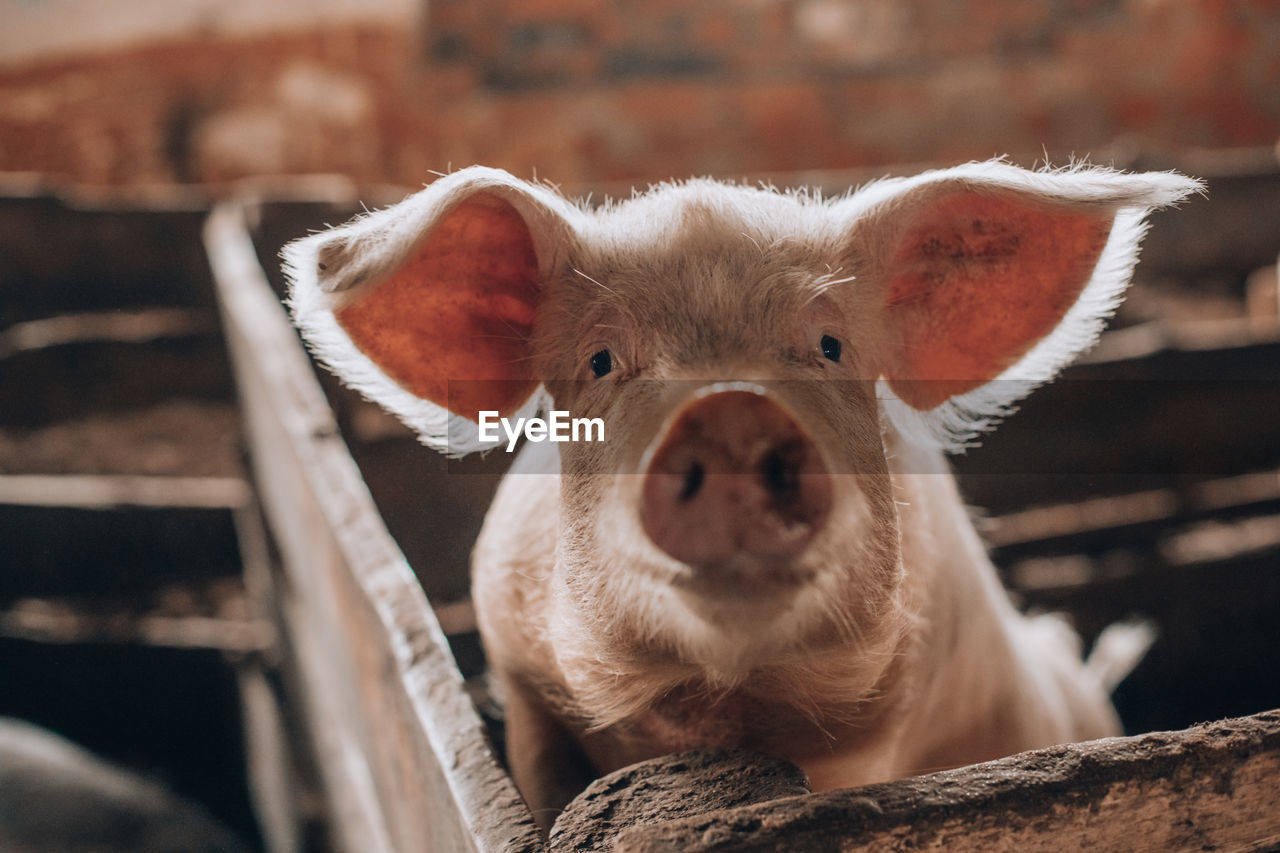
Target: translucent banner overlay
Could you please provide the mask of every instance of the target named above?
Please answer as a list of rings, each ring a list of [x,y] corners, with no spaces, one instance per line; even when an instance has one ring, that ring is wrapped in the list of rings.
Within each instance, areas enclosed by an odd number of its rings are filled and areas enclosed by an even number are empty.
[[[952,467],[965,475],[1068,475],[1221,476],[1280,467],[1280,365],[1266,366],[1276,376],[1241,378],[1137,379],[1063,379],[1027,393],[1028,383],[987,383],[977,397],[1018,401],[1010,412],[975,434],[961,453],[952,456]],[[529,444],[552,445],[565,455],[587,441],[598,445],[594,473],[634,473],[635,460],[613,441],[648,447],[693,400],[708,393],[709,382],[622,380],[612,387],[583,387],[593,383],[551,383],[555,398],[544,393],[518,411],[476,408],[470,418],[452,416],[449,447],[452,456],[482,448],[488,455],[513,456]],[[849,424],[882,422],[918,440],[947,435],[986,419],[948,403],[932,412],[917,412],[896,399],[882,382],[767,381],[717,387],[762,389],[821,449],[831,473],[858,473],[858,442],[866,443],[866,430],[849,430]],[[706,428],[727,442],[788,440],[772,434],[760,407],[727,405]],[[508,383],[450,382],[450,401],[513,400]],[[927,453],[919,463],[897,456],[894,469],[906,473],[933,473]],[[487,441],[477,441],[483,415]],[[476,466],[450,466],[451,471],[477,470]]]

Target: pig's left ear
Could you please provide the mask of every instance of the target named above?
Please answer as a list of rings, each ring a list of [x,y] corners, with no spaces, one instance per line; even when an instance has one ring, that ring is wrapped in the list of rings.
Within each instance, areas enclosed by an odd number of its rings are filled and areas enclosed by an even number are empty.
[[[535,372],[532,336],[543,287],[565,258],[579,211],[558,195],[494,169],[471,167],[444,177],[397,205],[290,244],[283,252],[291,284],[290,303],[295,321],[318,358],[350,385],[396,414],[431,446],[455,455],[479,448],[474,421],[487,409],[509,417],[535,408],[540,381]]]
[[[884,336],[872,344],[875,367],[899,398],[916,410],[931,410],[956,397],[972,411],[997,409],[1051,376],[1094,340],[1119,301],[1135,263],[1145,215],[1154,208],[1175,203],[1202,187],[1197,181],[1172,173],[1125,174],[1095,167],[1033,173],[1001,162],[978,163],[871,186],[844,203],[853,264],[860,271],[861,293]],[[966,400],[961,397],[998,378],[1008,381]]]

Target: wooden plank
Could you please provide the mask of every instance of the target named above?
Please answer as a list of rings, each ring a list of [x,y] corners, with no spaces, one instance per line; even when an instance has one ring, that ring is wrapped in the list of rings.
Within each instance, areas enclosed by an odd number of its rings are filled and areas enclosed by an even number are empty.
[[[0,327],[62,314],[167,307],[214,309],[208,267],[201,250],[200,231],[207,209],[200,199],[166,193],[170,198],[87,198],[74,190],[54,196],[12,197],[12,186],[0,202]]]
[[[1147,336],[1157,343],[1122,343],[1111,349],[1115,359],[1083,362],[1067,369],[1059,380],[1035,391],[994,432],[981,436],[979,445],[952,459],[965,499],[998,515],[1045,502],[1063,502],[1156,488],[1184,488],[1188,483],[1255,472],[1280,465],[1280,452],[1274,439],[1280,423],[1280,343],[1269,339],[1231,347],[1203,349],[1194,341],[1205,323],[1184,323],[1164,325]],[[1114,337],[1105,335],[1100,350]]]
[[[232,395],[232,381],[223,343],[213,330],[204,335],[158,337],[147,341],[86,337],[45,347],[34,346],[3,352],[6,342],[0,342],[0,428],[40,429],[73,419],[107,415],[180,400],[203,403],[228,401]],[[30,330],[33,324],[23,324],[17,331]]]
[[[234,509],[246,505],[250,496],[249,486],[243,479],[232,477],[202,477],[80,474],[74,475],[0,475],[0,504],[53,507],[75,507],[89,509],[106,509],[125,506],[162,508],[171,507],[214,509]]]
[[[780,800],[657,825],[634,827],[621,835],[614,849],[620,853],[724,851],[913,851],[1053,853],[1064,850],[1167,853],[1192,850],[1263,851],[1280,844],[1280,714],[1279,710],[1173,732],[1072,744],[891,783]]]
[[[0,611],[0,637],[57,644],[111,643],[116,644],[136,644],[177,649],[210,649],[240,655],[264,652],[271,648],[273,639],[271,624],[262,621],[219,618],[204,616],[176,616],[159,613],[136,613],[121,609],[101,611],[73,605],[66,602],[25,599],[12,608]]]
[[[1121,683],[1113,698],[1130,732],[1179,729],[1193,722],[1248,714],[1280,705],[1280,577],[1276,549],[1263,548],[1220,560],[1186,565],[1160,564],[1158,554],[1130,551],[1105,555],[1088,565],[1089,581],[1078,585],[1020,589],[1020,600],[1033,610],[1068,613],[1077,629],[1089,640],[1095,637],[1110,623],[1140,615],[1157,629],[1156,642],[1133,673]],[[1223,535],[1227,540],[1245,538],[1229,531]]]
[[[262,667],[255,662],[237,668],[240,690],[242,714],[245,722],[246,761],[255,814],[261,827],[265,849],[271,853],[294,853],[301,849],[305,818],[301,813],[296,775],[285,719],[274,691]]]
[[[994,549],[998,562],[1005,562],[1027,554],[1068,554],[1093,553],[1122,544],[1149,547],[1176,528],[1210,520],[1225,521],[1280,511],[1280,469],[1186,484],[1180,489],[1168,488],[1102,496],[1074,502],[1046,504],[982,520],[983,539]]]
[[[306,740],[295,735],[297,715],[289,715],[281,668],[289,651],[276,631],[275,642],[267,654],[247,658],[237,668],[246,745],[246,768],[254,809],[267,853],[299,853],[309,832],[319,830],[305,805],[315,776],[304,769],[315,766],[307,761]],[[273,558],[260,507],[255,503],[236,512],[235,525],[243,563],[246,606],[252,616],[274,626],[279,624],[274,576],[278,567]]]
[[[43,319],[20,322],[0,331],[0,357],[22,351],[48,348],[86,341],[114,341],[130,343],[145,343],[158,339],[207,334],[211,332],[212,318],[201,312],[186,309],[157,308],[84,314],[69,314]]]
[[[410,568],[383,525],[361,476],[343,443],[305,355],[254,254],[240,207],[222,206],[210,216],[205,235],[236,371],[261,498],[290,582],[283,594],[285,618],[307,691],[307,707],[340,842],[351,851],[410,850],[540,850],[544,847],[526,807],[489,747],[479,717],[467,697],[443,635]]]
[[[1206,197],[1194,197],[1182,209],[1157,211],[1150,219],[1152,229],[1144,242],[1142,260],[1145,275],[1181,276],[1228,271],[1244,273],[1274,261],[1280,246],[1280,234],[1274,226],[1280,219],[1280,173],[1273,156],[1270,166],[1227,171],[1215,169],[1213,163],[1185,157],[1166,157],[1157,168],[1174,168],[1207,179]]]
[[[0,502],[0,541],[5,549],[0,560],[0,608],[23,598],[63,599],[134,607],[161,601],[174,584],[206,584],[239,578],[240,564],[231,510],[221,506],[147,505],[55,504],[53,498],[75,499],[75,494],[41,486],[40,494],[8,492]],[[90,494],[85,498],[121,498],[118,493],[99,496]],[[5,502],[18,497],[32,499],[32,503]],[[153,497],[136,493],[122,497]]]

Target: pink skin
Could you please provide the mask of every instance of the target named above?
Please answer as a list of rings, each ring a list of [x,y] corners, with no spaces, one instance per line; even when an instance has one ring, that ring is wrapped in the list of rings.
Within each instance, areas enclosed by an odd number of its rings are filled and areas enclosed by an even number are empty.
[[[478,410],[531,414],[543,389],[559,409],[606,421],[607,442],[532,446],[500,488],[473,554],[473,598],[491,670],[507,705],[508,753],[513,776],[543,829],[592,776],[656,754],[702,746],[743,745],[796,761],[819,789],[875,782],[1118,731],[1105,680],[1083,664],[1071,629],[1049,618],[1026,619],[1008,601],[948,472],[943,450],[1052,374],[1094,339],[1128,280],[1146,212],[1194,192],[1197,182],[1165,172],[1134,175],[1089,168],[1034,173],[995,161],[878,183],[834,201],[700,181],[660,187],[626,202],[591,211],[494,169],[464,169],[395,206],[288,248],[294,316],[319,356],[347,381],[400,416],[432,446],[455,454],[480,449],[473,425]],[[596,373],[592,358],[609,350],[611,369]],[[830,357],[827,336],[844,346]]]
[[[648,453],[640,507],[640,520],[649,539],[669,556],[697,570],[691,583],[709,594],[758,594],[759,584],[796,585],[806,580],[793,564],[829,516],[832,501],[831,484],[816,445],[793,418],[759,386],[735,383],[707,386],[677,412]]]

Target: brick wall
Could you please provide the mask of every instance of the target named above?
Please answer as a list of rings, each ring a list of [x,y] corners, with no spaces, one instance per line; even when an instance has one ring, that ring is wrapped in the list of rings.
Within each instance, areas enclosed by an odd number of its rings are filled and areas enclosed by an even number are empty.
[[[432,171],[481,162],[577,187],[696,174],[734,175],[971,159],[1007,153],[1020,162],[1090,153],[1105,160],[1111,144],[1135,139],[1162,146],[1232,147],[1273,144],[1280,135],[1280,1],[1263,0],[668,0],[430,0],[423,22],[395,27],[343,27],[211,42],[193,38],[99,56],[0,69],[0,168],[56,173],[89,182],[220,181],[260,172],[342,171],[365,181],[417,185]]]

